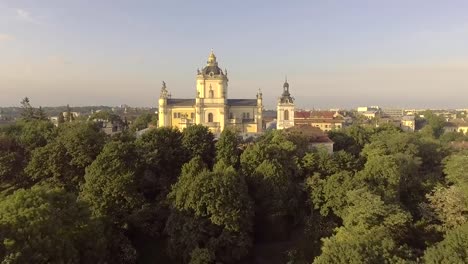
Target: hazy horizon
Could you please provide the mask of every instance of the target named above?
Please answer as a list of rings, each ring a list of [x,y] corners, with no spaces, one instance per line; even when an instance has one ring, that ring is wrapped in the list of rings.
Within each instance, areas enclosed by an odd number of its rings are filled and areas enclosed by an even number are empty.
[[[193,1],[101,1],[97,3],[86,1],[40,1],[0,1],[0,106],[18,106],[23,97],[28,96],[34,106],[128,105],[133,106],[156,107],[162,80],[174,98],[194,98],[196,69],[204,67],[211,47],[217,56],[220,67],[227,68],[230,77],[228,98],[254,98],[258,89],[262,89],[266,109],[274,109],[286,75],[298,108],[353,108],[366,105],[409,108],[468,108],[468,2],[462,1],[385,1],[332,1],[312,3],[308,1],[234,1]]]

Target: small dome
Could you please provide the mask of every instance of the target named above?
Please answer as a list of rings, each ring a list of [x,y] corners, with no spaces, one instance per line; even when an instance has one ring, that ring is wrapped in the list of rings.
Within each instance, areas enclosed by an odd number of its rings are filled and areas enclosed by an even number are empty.
[[[223,71],[221,69],[218,65],[215,54],[214,53],[212,49],[211,52],[209,55],[207,63],[207,66],[206,66],[202,69],[201,74],[211,76],[213,77],[214,76],[224,75]]]
[[[213,51],[213,49],[212,49],[209,55],[207,63],[208,66],[212,66],[217,65],[216,57]]]
[[[289,88],[289,84],[286,80],[283,86],[283,88]]]

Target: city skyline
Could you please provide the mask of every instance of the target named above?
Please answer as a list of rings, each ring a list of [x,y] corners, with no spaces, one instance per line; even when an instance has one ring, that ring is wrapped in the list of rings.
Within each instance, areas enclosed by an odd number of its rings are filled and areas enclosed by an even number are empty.
[[[22,97],[29,96],[34,105],[116,105],[149,106],[156,107],[161,81],[165,81],[173,96],[181,98],[192,98],[195,82],[196,68],[202,68],[212,47],[221,67],[229,72],[229,97],[251,99],[259,88],[264,92],[265,108],[274,109],[286,75],[298,108],[350,108],[362,105],[425,108],[466,108],[468,95],[468,21],[465,15],[468,10],[468,4],[462,1],[439,2],[435,1],[394,1],[390,3],[362,1],[315,3],[296,1],[291,3],[271,1],[243,2],[201,1],[185,3],[179,2],[130,1],[89,3],[82,1],[69,1],[65,7],[60,1],[42,1],[40,5],[32,1],[1,1],[0,9],[0,106],[18,105]]]

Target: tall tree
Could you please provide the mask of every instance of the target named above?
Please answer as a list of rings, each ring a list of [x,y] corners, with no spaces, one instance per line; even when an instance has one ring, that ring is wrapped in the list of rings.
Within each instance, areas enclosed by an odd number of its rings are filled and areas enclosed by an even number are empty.
[[[28,97],[25,97],[21,102],[21,106],[22,110],[21,115],[22,119],[28,121],[35,119],[35,112],[33,107],[31,106],[30,101]]]
[[[192,158],[196,156],[200,156],[203,160],[209,167],[213,167],[215,156],[215,149],[214,136],[209,130],[206,126],[200,125],[194,125],[188,127],[183,130],[183,146],[187,149],[190,156]]]
[[[0,201],[0,237],[2,242],[0,246],[0,257],[3,263],[97,263],[105,260],[105,241],[100,223],[91,218],[88,208],[83,204],[76,201],[76,197],[60,189],[51,188],[46,186],[35,186],[29,190],[20,189]]]
[[[240,158],[239,142],[237,133],[233,130],[226,128],[222,132],[218,141],[216,144],[216,161],[222,161],[228,166],[232,166],[236,168],[239,166]]]
[[[48,118],[46,114],[42,108],[41,105],[37,110],[35,114],[35,117],[39,120],[48,120]]]
[[[22,180],[22,171],[24,167],[26,162],[25,151],[21,145],[13,138],[6,135],[0,135],[0,183],[16,183]]]
[[[67,104],[66,110],[66,114],[65,121],[67,122],[71,122],[72,120],[72,115],[74,114],[72,114],[70,106]]]
[[[468,263],[468,223],[461,226],[449,231],[446,235],[443,241],[433,246],[428,248],[425,252],[424,257],[424,262],[429,264],[450,263]]]
[[[90,204],[94,215],[98,217],[106,218],[118,228],[125,228],[129,215],[142,206],[142,197],[138,190],[138,186],[136,177],[138,173],[138,162],[137,157],[133,143],[117,142],[109,142],[91,165],[86,169],[85,182],[79,197]]]
[[[89,122],[78,123],[68,123],[63,125],[58,128],[59,132],[57,138],[45,146],[35,149],[32,153],[31,160],[25,170],[28,176],[34,181],[40,181],[45,180],[66,188],[68,191],[78,192],[80,186],[84,181],[85,168],[93,162],[101,151],[106,141],[106,136],[95,123]]]
[[[407,232],[411,218],[410,214],[404,211],[396,205],[386,204],[381,200],[379,196],[372,194],[364,189],[359,189],[348,193],[348,201],[349,205],[345,210],[343,214],[343,226],[337,229],[336,234],[329,238],[324,239],[324,243],[322,249],[322,253],[319,257],[315,258],[314,263],[403,263],[412,256],[402,242]]]
[[[247,186],[242,176],[237,173],[232,167],[218,166],[215,171],[207,170],[200,157],[196,157],[183,167],[182,175],[174,186],[168,197],[173,208],[173,212],[169,221],[167,229],[170,236],[170,241],[173,252],[188,259],[192,255],[198,255],[197,248],[205,246],[209,253],[215,256],[216,261],[226,263],[237,263],[248,255],[252,242],[250,236],[253,212]]]
[[[135,142],[138,154],[141,159],[144,170],[144,176],[140,178],[140,188],[149,200],[157,199],[159,201],[165,200],[167,194],[169,193],[171,185],[175,183],[181,172],[182,165],[189,160],[187,152],[183,145],[183,135],[178,129],[174,128],[162,127],[163,128],[152,129],[144,134],[139,138]]]
[[[63,112],[61,112],[58,116],[58,121],[57,119],[58,124],[61,124],[65,122],[65,118],[63,114]]]

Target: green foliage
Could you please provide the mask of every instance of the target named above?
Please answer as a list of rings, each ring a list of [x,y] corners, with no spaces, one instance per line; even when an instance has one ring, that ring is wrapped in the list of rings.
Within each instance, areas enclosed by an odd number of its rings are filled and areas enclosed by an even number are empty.
[[[236,132],[230,129],[224,129],[220,136],[219,140],[216,144],[216,161],[222,161],[228,166],[232,166],[236,168],[239,166],[240,160],[239,141],[238,136]]]
[[[446,143],[455,142],[468,141],[468,135],[466,135],[462,132],[445,132],[439,137],[440,141]]]
[[[301,162],[302,167],[304,170],[305,175],[311,175],[317,173],[323,176],[326,176],[341,172],[342,171],[357,171],[361,166],[359,160],[351,154],[342,150],[335,152],[331,155],[325,150],[317,150],[319,151],[311,152],[307,153],[303,158]]]
[[[424,255],[424,262],[429,264],[456,263],[468,263],[468,223],[463,225],[448,232],[443,241],[427,249]]]
[[[25,97],[21,102],[21,107],[22,109],[21,116],[23,120],[27,120],[28,121],[36,119],[34,108],[31,106],[30,101],[28,97]]]
[[[348,192],[358,188],[358,187],[363,185],[350,172],[342,171],[322,179],[319,175],[315,174],[307,179],[306,184],[309,190],[310,199],[314,206],[314,209],[318,209],[323,216],[328,216],[331,211],[338,216],[343,216],[343,211],[347,206],[347,196]]]
[[[37,148],[32,152],[31,160],[25,170],[26,174],[34,181],[47,180],[64,187],[77,193],[79,187],[84,181],[85,168],[91,164],[100,152],[106,140],[106,136],[99,128],[96,124],[88,122],[82,123],[78,122],[62,124],[58,130],[58,136],[55,140],[43,147]]]
[[[65,122],[65,119],[63,113],[61,113],[63,112],[59,113],[57,121],[59,125],[60,124],[61,124]]]
[[[468,195],[468,152],[460,152],[449,157],[444,161],[445,165],[444,172],[447,176],[446,177],[447,181],[450,183],[456,184],[460,186],[466,187],[467,193]]]
[[[131,123],[130,129],[133,131],[138,131],[147,128],[150,123],[154,122],[156,115],[151,113],[144,113],[140,115]]]
[[[199,155],[209,167],[212,167],[214,163],[214,159],[216,154],[215,151],[214,136],[209,130],[206,126],[200,125],[194,125],[188,127],[184,129],[183,134],[183,145],[188,151],[190,159]]]
[[[109,142],[96,159],[86,170],[85,181],[80,194],[80,198],[90,204],[94,215],[98,217],[103,217],[107,219],[118,226],[125,224],[127,219],[132,212],[141,207],[142,203],[142,195],[137,191],[138,185],[137,181],[138,169],[137,158],[134,144],[122,142]]]
[[[100,111],[95,113],[89,117],[89,120],[103,121],[114,122],[118,122],[123,123],[123,122],[120,116],[110,111]],[[67,116],[72,116],[71,114]],[[67,119],[66,121],[68,121]],[[72,121],[71,119],[70,121]]]
[[[36,115],[36,119],[41,120],[48,120],[48,118],[43,109],[41,108],[43,107],[39,107],[35,114]]]
[[[172,201],[173,206],[179,210],[188,210],[192,212],[198,217],[208,217],[212,223],[224,227],[226,230],[238,232],[242,230],[247,231],[251,229],[251,206],[247,188],[244,180],[231,166],[221,171],[209,171],[200,167],[201,159],[197,157],[184,166],[183,172],[177,183],[173,186],[173,190],[168,196]]]
[[[281,131],[273,131],[264,135],[259,142],[248,147],[241,156],[241,166],[243,173],[246,177],[249,187],[249,192],[253,195],[256,206],[257,216],[262,217],[269,215],[297,215],[302,194],[298,183],[304,180],[301,176],[301,169],[296,151],[296,146],[285,138]]]
[[[140,187],[147,199],[164,199],[169,192],[171,185],[175,183],[181,172],[182,165],[189,160],[187,151],[183,145],[183,135],[178,129],[164,127],[162,128],[152,129],[144,134],[135,141],[137,151],[145,171],[143,177],[140,178]]]
[[[51,122],[47,121],[35,120],[31,120],[29,121],[20,121],[4,130],[5,134],[16,139],[18,143],[22,145],[27,152],[29,153],[36,148],[44,146],[49,142],[53,140],[56,136],[56,130],[54,126]]]
[[[0,135],[0,182],[16,182],[21,179],[22,174],[22,170],[24,166],[25,158],[25,151],[18,143],[15,139],[5,135]]]
[[[467,222],[468,218],[468,196],[466,190],[455,185],[448,187],[436,187],[432,193],[427,195],[427,198],[430,202],[430,206],[434,212],[437,218],[442,224],[443,229],[447,230],[461,225]]]
[[[328,132],[328,136],[334,143],[333,147],[335,151],[339,151],[343,150],[347,152],[357,156],[359,155],[361,146],[357,143],[356,139],[346,133],[346,130],[333,130]]]
[[[0,202],[0,238],[2,242],[0,246],[0,255],[3,263],[96,263],[102,261],[105,255],[104,242],[102,238],[102,230],[100,224],[91,218],[88,209],[84,204],[77,202],[75,197],[61,189],[51,188],[47,186],[35,186],[28,190],[20,189]]]
[[[172,213],[167,223],[167,231],[170,237],[170,246],[173,255],[188,259],[190,253],[194,262],[194,256],[199,261],[201,257],[206,258],[212,251],[216,260],[225,263],[235,263],[246,256],[252,243],[248,234],[252,229],[252,219],[253,213],[252,206],[245,181],[232,167],[218,166],[219,170],[209,171],[199,157],[195,157],[188,163],[184,165],[181,175],[168,197],[173,208]],[[197,248],[205,246],[208,251],[198,252]]]
[[[322,254],[315,259],[314,263],[403,263],[406,259],[410,257],[410,253],[399,243],[406,233],[411,219],[410,215],[395,205],[388,205],[383,202],[379,196],[372,194],[364,189],[359,189],[348,193],[348,204],[343,213],[343,226],[337,229],[335,235],[329,238],[323,240]]]
[[[433,113],[432,111],[428,110],[424,112],[423,113],[425,121],[426,119],[426,124],[421,131],[421,132],[424,136],[438,138],[444,133],[444,126],[446,122],[442,116],[438,116]]]
[[[207,264],[214,263],[215,258],[212,252],[209,250],[205,248],[199,249],[201,248],[195,248],[192,252],[190,258],[190,264]]]

